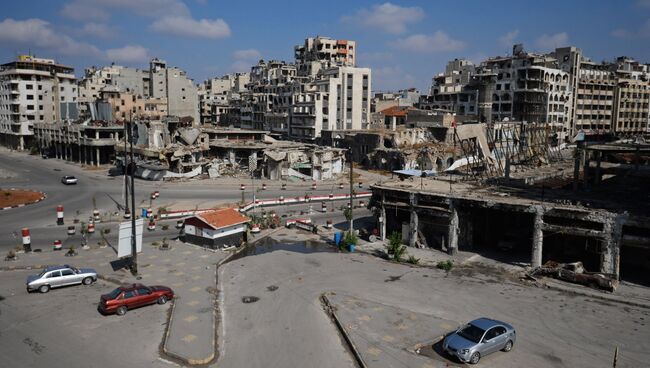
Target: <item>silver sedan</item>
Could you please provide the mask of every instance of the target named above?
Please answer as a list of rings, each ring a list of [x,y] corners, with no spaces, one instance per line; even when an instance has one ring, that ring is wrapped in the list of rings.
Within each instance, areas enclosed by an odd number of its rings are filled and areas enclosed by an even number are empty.
[[[472,321],[446,337],[443,343],[443,347],[444,351],[457,358],[464,363],[476,364],[484,356],[500,350],[508,352],[512,349],[516,340],[516,332],[512,326],[506,323],[491,319],[485,318],[481,318]]]
[[[60,266],[48,266],[38,275],[27,276],[26,287],[28,292],[37,290],[42,293],[46,293],[52,288],[78,284],[90,285],[97,280],[97,274],[94,269],[86,268],[77,268],[67,265]]]

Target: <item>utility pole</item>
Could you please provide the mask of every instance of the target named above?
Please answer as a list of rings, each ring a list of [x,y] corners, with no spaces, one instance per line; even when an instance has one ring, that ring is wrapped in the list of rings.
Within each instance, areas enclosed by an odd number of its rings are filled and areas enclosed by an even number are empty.
[[[124,169],[124,182],[125,198],[124,196],[125,202],[125,213],[127,213],[129,209],[128,195],[129,189],[129,183],[127,179],[128,177],[128,168],[129,166],[127,154],[128,154],[127,145],[128,140],[127,137],[127,122],[124,122],[124,156],[123,154],[124,162],[123,161]]]
[[[349,156],[350,172],[349,176],[350,196],[349,201],[350,209],[349,230],[352,233],[354,233],[353,222],[354,222],[353,211],[353,191],[354,193],[353,184],[353,167],[352,152],[348,150]]]
[[[129,120],[129,127],[128,129],[130,145],[130,164],[131,188],[131,207],[134,211],[131,217],[131,248],[132,252],[131,263],[131,271],[133,275],[138,275],[137,258],[136,234],[135,205],[134,176],[136,169],[134,158],[133,145],[133,122]]]

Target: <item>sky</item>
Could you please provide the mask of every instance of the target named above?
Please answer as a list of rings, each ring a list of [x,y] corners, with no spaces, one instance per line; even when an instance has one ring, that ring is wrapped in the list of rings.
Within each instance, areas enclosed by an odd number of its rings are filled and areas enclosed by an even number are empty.
[[[157,57],[183,69],[197,82],[236,71],[246,71],[261,58],[293,61],[293,46],[304,42],[304,38],[318,35],[357,41],[357,66],[372,68],[373,91],[386,91],[415,87],[426,93],[434,75],[443,71],[447,61],[463,57],[478,63],[488,57],[510,54],[514,43],[522,43],[527,51],[546,52],[560,46],[579,46],[585,55],[598,62],[625,55],[646,63],[650,62],[650,0],[606,0],[484,1],[480,0],[436,1],[352,1],[276,0],[270,1],[192,0],[31,0],[5,2],[0,17],[0,63],[11,62],[18,55],[30,53],[38,57],[52,58],[63,64],[74,66],[77,77],[81,77],[85,67],[117,64],[147,69],[150,58]]]

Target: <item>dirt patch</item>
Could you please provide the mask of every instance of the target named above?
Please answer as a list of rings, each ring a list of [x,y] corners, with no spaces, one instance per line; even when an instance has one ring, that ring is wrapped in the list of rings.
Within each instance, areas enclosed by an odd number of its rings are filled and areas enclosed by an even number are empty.
[[[17,205],[34,203],[40,200],[44,196],[42,192],[18,189],[0,189],[0,208],[17,206]]]

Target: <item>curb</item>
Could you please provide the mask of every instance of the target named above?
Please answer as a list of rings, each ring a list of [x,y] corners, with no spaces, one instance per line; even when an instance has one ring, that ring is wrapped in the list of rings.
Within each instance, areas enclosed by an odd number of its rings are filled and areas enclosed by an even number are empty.
[[[35,192],[41,193],[41,197],[38,199],[32,202],[19,204],[17,205],[0,208],[0,211],[23,207],[27,205],[29,205],[37,203],[44,200],[47,197],[45,193],[38,191],[32,191]],[[18,190],[23,190],[25,189],[14,188],[11,188],[7,189],[2,189],[5,190],[13,191]]]
[[[325,307],[325,311],[334,321],[339,331],[348,345],[358,365],[363,368],[368,368],[362,357],[356,346],[353,342],[351,338],[348,334],[341,322],[336,315],[336,314],[325,293],[321,294],[321,299],[323,302]]]
[[[647,309],[650,309],[650,302],[647,303],[634,301],[632,300],[619,298],[607,295],[608,294],[600,294],[591,292],[587,292],[580,290],[576,290],[572,288],[563,286],[556,283],[550,283],[547,281],[542,281],[541,284],[546,288],[553,290],[565,292],[579,295],[605,301],[623,304]]]
[[[219,317],[218,312],[219,308],[218,271],[220,266],[227,261],[238,252],[231,253],[215,265],[215,288],[217,291],[214,295],[213,301],[214,305],[213,312],[213,329],[212,340],[213,351],[209,356],[202,359],[187,358],[173,352],[167,347],[176,303],[176,299],[175,297],[169,314],[167,326],[161,346],[162,346],[162,353],[172,359],[191,366],[204,366],[213,363],[219,357],[216,353],[218,350],[217,322]]]

